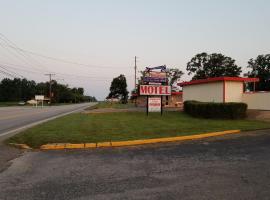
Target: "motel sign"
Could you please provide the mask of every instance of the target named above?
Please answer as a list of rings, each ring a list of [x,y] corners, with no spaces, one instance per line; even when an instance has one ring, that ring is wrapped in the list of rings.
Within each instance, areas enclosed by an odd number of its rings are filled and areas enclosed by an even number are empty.
[[[171,86],[155,85],[140,85],[140,95],[159,96],[166,96],[171,95]]]

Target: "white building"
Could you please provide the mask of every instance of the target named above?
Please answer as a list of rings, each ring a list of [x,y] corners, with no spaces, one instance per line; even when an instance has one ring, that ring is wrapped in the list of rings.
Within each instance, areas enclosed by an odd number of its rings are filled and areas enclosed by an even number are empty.
[[[260,80],[257,78],[253,78],[231,77],[218,77],[212,78],[190,81],[191,82],[183,82],[178,85],[183,86],[183,101],[194,100],[204,102],[243,102],[248,104],[248,109],[270,110],[270,92],[246,92],[244,88],[244,83],[249,82],[257,82]]]

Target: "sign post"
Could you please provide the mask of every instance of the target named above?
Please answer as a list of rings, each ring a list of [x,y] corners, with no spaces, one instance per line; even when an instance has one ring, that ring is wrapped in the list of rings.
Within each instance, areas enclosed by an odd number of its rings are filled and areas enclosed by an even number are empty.
[[[160,112],[162,116],[163,112],[162,99],[162,97],[171,95],[171,86],[163,85],[140,85],[140,95],[148,96],[147,97],[147,106],[146,110],[148,116],[149,112]]]
[[[166,65],[162,65],[164,66],[152,67],[153,68],[147,67],[145,71],[145,76],[143,79],[144,84],[139,86],[139,94],[143,96],[147,96],[146,111],[148,116],[149,112],[160,112],[162,116],[163,112],[163,106],[162,104],[163,96],[167,96],[171,95],[171,86],[167,85],[168,84],[168,80],[166,70]]]

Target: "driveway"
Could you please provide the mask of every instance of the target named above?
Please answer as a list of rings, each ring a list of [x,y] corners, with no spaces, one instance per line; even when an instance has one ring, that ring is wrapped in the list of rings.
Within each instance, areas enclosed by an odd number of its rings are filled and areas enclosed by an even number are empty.
[[[261,199],[269,199],[270,193],[270,131],[257,131],[230,136],[226,136],[198,141],[132,147],[126,148],[115,148],[92,150],[52,151],[40,151],[26,152],[20,157],[12,161],[12,165],[0,174],[0,199],[40,200],[45,199],[66,200],[77,199],[81,200],[96,199],[211,199]]]

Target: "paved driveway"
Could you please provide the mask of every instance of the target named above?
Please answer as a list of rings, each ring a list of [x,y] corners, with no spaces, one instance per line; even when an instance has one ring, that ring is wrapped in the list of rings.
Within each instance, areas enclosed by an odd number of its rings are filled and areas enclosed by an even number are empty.
[[[12,165],[0,174],[0,199],[14,200],[12,199],[28,200],[53,199],[58,200],[77,199],[81,200],[88,199],[201,199],[261,199],[269,199],[270,195],[270,131],[258,131],[232,136],[226,136],[215,139],[209,139],[201,141],[139,147],[75,151],[49,151],[43,152],[37,151],[24,153],[21,157],[14,160]]]

